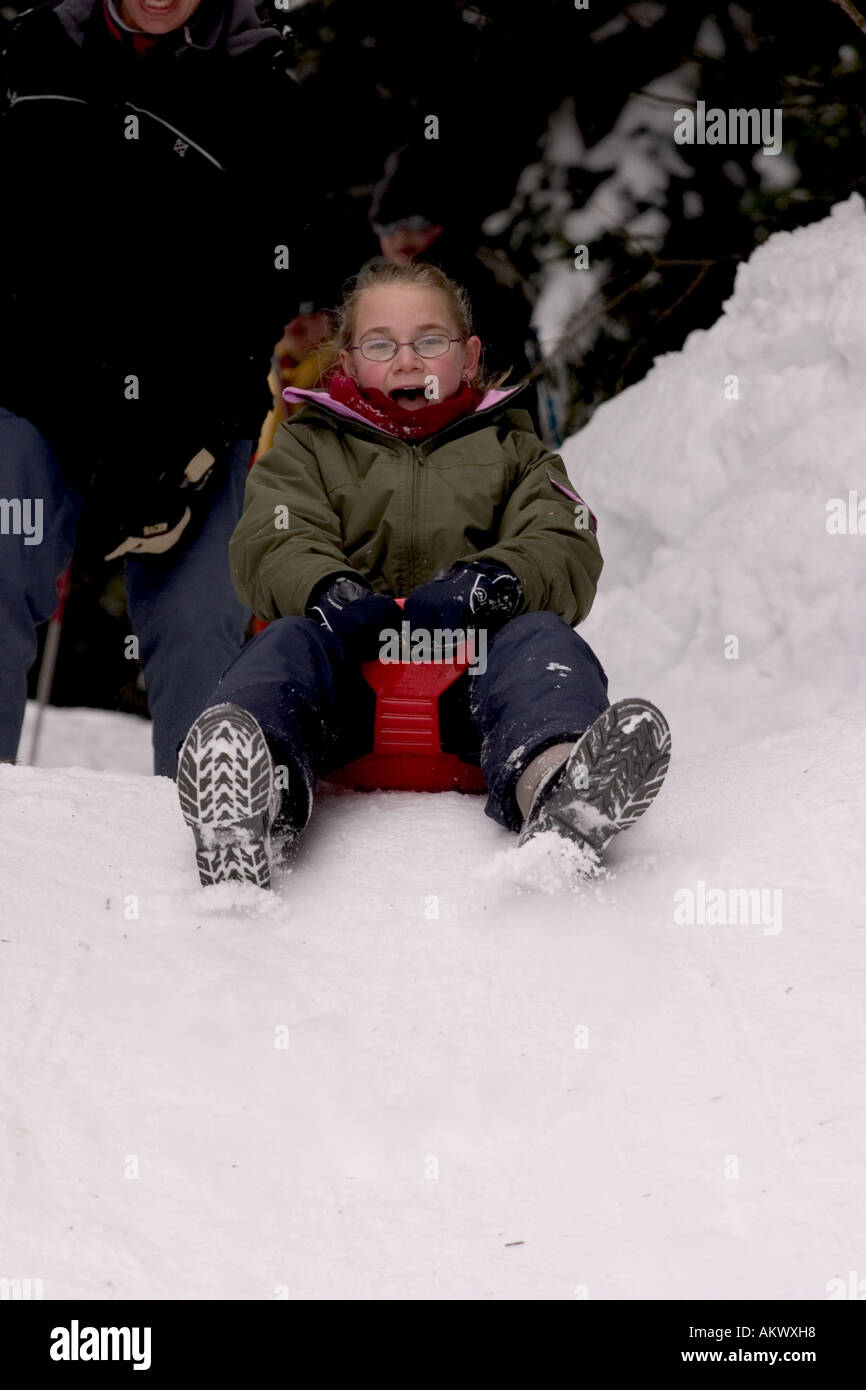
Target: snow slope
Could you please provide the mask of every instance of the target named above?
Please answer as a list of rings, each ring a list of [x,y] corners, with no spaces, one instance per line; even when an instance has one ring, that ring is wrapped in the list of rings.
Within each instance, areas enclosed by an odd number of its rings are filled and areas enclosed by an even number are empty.
[[[606,562],[596,603],[582,630],[608,670],[615,695],[649,691],[668,714],[680,751],[725,746],[752,735],[790,727],[841,709],[866,686],[866,642],[862,596],[866,582],[866,220],[862,198],[855,194],[820,223],[771,237],[738,271],[734,295],[711,330],[692,333],[682,351],[658,358],[647,378],[604,407],[562,449],[570,475],[599,519],[599,539]],[[847,503],[852,490],[863,503],[862,533],[832,534],[827,530],[831,500]],[[739,658],[725,658],[726,638],[738,638]]]
[[[597,514],[608,567],[586,631],[610,671],[612,696],[642,692],[670,714],[676,756],[653,811],[610,848],[606,876],[582,885],[540,845],[519,850],[470,797],[324,796],[298,862],[272,895],[235,887],[201,891],[171,783],[145,776],[147,725],[91,711],[48,711],[44,768],[0,767],[1,1042],[12,1063],[2,1077],[2,1276],[42,1278],[46,1298],[826,1298],[828,1281],[863,1268],[862,986],[864,921],[862,651],[856,607],[866,540],[826,534],[823,504],[855,487],[864,434],[866,326],[855,310],[866,262],[864,205],[854,199],[821,224],[768,242],[744,269],[722,320],[601,411],[565,451],[571,474]],[[745,922],[700,919],[702,897],[730,909],[738,888],[757,894]],[[726,400],[718,382],[737,373],[741,399]],[[739,660],[724,660],[724,639],[739,635]],[[681,920],[690,893],[700,920]]]

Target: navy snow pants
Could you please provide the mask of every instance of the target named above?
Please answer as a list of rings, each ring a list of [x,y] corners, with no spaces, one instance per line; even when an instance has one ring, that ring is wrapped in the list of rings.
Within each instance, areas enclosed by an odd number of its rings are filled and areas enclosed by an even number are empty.
[[[247,613],[232,588],[227,555],[229,539],[240,516],[252,442],[239,439],[232,450],[225,477],[201,523],[191,523],[176,545],[162,555],[127,556],[124,564],[131,629],[138,637],[153,728],[154,770],[159,775],[176,776],[176,749],[225,667],[240,650]],[[65,482],[60,462],[43,434],[28,420],[0,407],[0,497],[39,503],[40,528],[30,536],[14,534],[6,523],[0,542],[0,759],[15,760],[25,711],[28,672],[37,655],[37,625],[48,620],[56,607],[56,580],[71,558],[84,496]]]
[[[562,618],[548,612],[531,612],[513,619],[488,641],[486,669],[462,676],[440,699],[440,721],[443,749],[480,764],[490,793],[485,812],[505,828],[519,831],[522,821],[514,796],[515,783],[532,758],[551,745],[576,739],[608,707],[607,676],[590,647]],[[277,764],[286,768],[283,814],[291,825],[301,829],[308,819],[316,778],[372,750],[375,697],[357,667],[344,658],[340,641],[314,620],[289,616],[275,621],[247,645],[222,677],[206,708],[230,701],[251,713],[261,725]]]

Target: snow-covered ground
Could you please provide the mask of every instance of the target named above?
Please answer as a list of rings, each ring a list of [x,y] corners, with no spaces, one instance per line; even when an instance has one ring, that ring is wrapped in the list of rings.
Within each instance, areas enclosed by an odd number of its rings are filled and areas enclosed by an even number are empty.
[[[643,693],[668,712],[675,760],[652,812],[610,848],[606,876],[582,885],[538,845],[519,851],[473,798],[392,794],[324,796],[295,867],[270,895],[237,886],[201,891],[171,783],[148,777],[148,725],[93,711],[48,711],[41,768],[0,767],[2,1030],[2,1190],[8,1195],[0,1276],[42,1278],[46,1298],[815,1298],[865,1264],[860,1221],[864,1173],[863,1079],[864,780],[862,591],[866,537],[827,532],[828,503],[857,489],[866,443],[866,214],[856,197],[820,224],[769,241],[742,270],[722,320],[601,411],[564,451],[572,478],[598,515],[607,564],[597,605],[583,629],[609,671],[612,697]]]

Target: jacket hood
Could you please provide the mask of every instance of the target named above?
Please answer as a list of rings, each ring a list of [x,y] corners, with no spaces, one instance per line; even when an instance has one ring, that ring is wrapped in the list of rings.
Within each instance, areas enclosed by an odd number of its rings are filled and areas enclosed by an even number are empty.
[[[281,38],[276,28],[263,26],[255,10],[253,0],[202,0],[202,4],[183,28],[182,35],[188,47],[205,50],[223,46],[230,56],[234,57],[264,42]],[[54,11],[64,28],[79,46],[83,44],[86,31],[95,13],[102,9],[103,0],[62,0]],[[179,42],[181,36],[177,31],[172,31]]]
[[[338,415],[361,422],[367,427],[375,430],[380,428],[358,412],[331,397],[327,391],[287,387],[282,392],[283,399],[290,403],[301,403],[318,405]],[[477,414],[500,404],[523,390],[523,383],[513,387],[501,389],[491,389],[487,391],[472,413]]]

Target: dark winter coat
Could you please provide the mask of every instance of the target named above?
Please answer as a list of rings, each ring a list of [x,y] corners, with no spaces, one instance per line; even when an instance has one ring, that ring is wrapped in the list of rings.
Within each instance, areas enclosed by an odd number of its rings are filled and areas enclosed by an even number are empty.
[[[303,614],[312,589],[329,575],[353,567],[378,591],[403,596],[454,561],[481,556],[505,564],[521,580],[525,611],[549,610],[573,624],[590,612],[602,563],[593,519],[571,487],[561,458],[549,452],[534,433],[527,412],[509,407],[511,392],[489,391],[473,414],[463,417],[427,439],[412,444],[375,427],[354,411],[330,399],[325,392],[292,392],[313,402],[277,429],[274,447],[256,461],[248,477],[243,514],[230,543],[231,572],[239,597],[264,619]]]
[[[85,482],[98,466],[106,485],[139,486],[176,456],[179,469],[202,444],[225,437],[256,436],[270,403],[266,382],[272,346],[295,311],[312,263],[297,189],[304,186],[303,156],[293,152],[293,186],[271,191],[272,145],[302,128],[300,89],[286,71],[278,31],[261,27],[251,0],[205,0],[186,28],[160,41],[145,57],[110,35],[101,0],[64,0],[57,8],[29,11],[12,30],[4,56],[0,122],[0,182],[5,207],[0,242],[0,404],[33,420],[56,447],[70,481]],[[276,268],[276,246],[287,246],[290,270]]]

